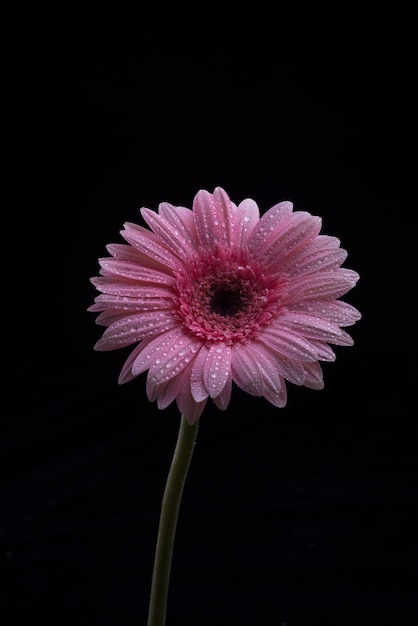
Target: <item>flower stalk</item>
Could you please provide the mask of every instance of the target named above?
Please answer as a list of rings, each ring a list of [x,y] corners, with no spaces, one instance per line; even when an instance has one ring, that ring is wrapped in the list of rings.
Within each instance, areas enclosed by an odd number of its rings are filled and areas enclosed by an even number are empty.
[[[148,619],[147,626],[164,626],[166,621],[167,602],[174,542],[180,505],[184,486],[193,452],[198,429],[199,419],[192,425],[182,416],[176,445],[163,497],[160,517],[152,580]]]

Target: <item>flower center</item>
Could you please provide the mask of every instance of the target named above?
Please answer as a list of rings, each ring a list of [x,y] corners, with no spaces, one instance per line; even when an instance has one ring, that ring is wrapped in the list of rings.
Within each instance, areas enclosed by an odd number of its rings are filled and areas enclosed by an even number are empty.
[[[228,316],[233,316],[239,313],[241,309],[241,291],[239,286],[228,288],[221,285],[220,287],[215,290],[211,298],[209,307],[212,312],[225,317]]]
[[[256,337],[260,331],[277,313],[287,280],[282,277],[266,277],[261,265],[247,259],[242,252],[238,258],[225,252],[218,251],[217,257],[206,255],[202,255],[194,259],[187,268],[177,273],[176,290],[176,314],[183,325],[196,335],[210,342],[223,341],[229,344],[236,342],[244,343],[250,338]]]

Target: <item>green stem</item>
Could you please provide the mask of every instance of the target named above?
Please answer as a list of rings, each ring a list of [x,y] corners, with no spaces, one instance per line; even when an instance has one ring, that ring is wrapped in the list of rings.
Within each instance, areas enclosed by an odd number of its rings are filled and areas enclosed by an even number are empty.
[[[182,415],[177,442],[167,480],[162,503],[153,572],[148,619],[148,626],[165,626],[167,601],[174,541],[180,504],[185,481],[192,456],[197,433],[199,420],[193,425],[189,425],[186,419]]]

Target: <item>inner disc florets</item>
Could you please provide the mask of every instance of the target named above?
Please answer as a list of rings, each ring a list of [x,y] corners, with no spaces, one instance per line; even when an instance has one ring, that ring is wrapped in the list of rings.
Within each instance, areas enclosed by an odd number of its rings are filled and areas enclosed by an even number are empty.
[[[265,277],[262,266],[241,256],[237,258],[223,254],[215,256],[200,256],[192,261],[187,268],[177,273],[176,292],[177,314],[183,325],[196,335],[210,341],[225,341],[229,344],[236,342],[245,342],[248,338],[257,336],[262,326],[268,323],[278,311],[284,285],[287,281],[282,278]]]

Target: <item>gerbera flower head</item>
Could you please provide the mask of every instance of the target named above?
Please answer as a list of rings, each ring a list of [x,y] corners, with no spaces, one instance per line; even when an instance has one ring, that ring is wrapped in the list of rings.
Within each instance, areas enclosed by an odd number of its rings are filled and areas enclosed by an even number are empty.
[[[107,327],[94,349],[111,350],[136,344],[121,371],[119,382],[124,383],[147,371],[146,395],[162,409],[175,400],[180,411],[191,424],[198,420],[209,397],[221,409],[228,407],[233,382],[249,394],[264,397],[275,406],[284,407],[287,400],[286,381],[316,389],[324,387],[320,361],[333,361],[336,355],[329,344],[352,346],[352,338],[342,328],[353,324],[361,318],[357,309],[339,299],[355,285],[359,277],[355,271],[341,267],[347,256],[337,238],[321,234],[321,219],[304,211],[293,211],[293,203],[286,201],[276,204],[261,217],[256,202],[248,198],[235,205],[222,188],[217,187],[213,194],[201,189],[195,196],[192,209],[161,202],[157,212],[142,207],[141,214],[150,229],[128,222],[121,233],[126,242],[107,246],[110,257],[99,259],[101,276],[91,280],[100,293],[89,310],[98,313],[97,323]]]

